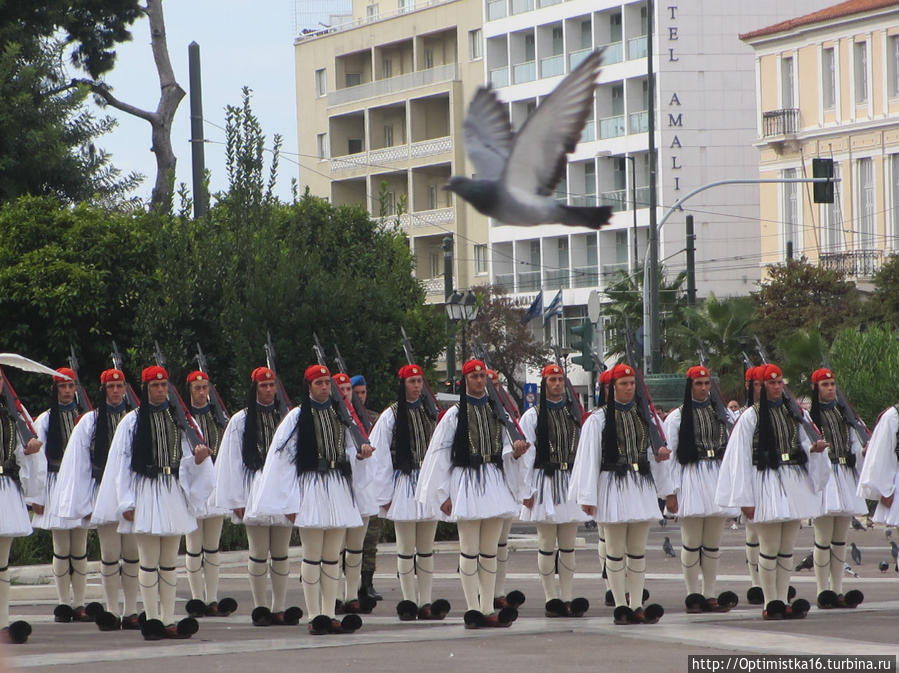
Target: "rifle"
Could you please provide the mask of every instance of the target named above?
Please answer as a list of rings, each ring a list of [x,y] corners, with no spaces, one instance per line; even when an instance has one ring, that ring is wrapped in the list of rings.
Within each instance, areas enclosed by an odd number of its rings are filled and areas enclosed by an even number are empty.
[[[836,399],[837,405],[840,409],[845,420],[855,431],[863,447],[866,446],[872,435],[866,425],[845,396],[839,385],[836,385]],[[822,362],[823,366],[831,370],[826,358]]]
[[[189,412],[189,410],[178,392],[177,387],[169,383],[168,388],[168,399],[169,405],[175,417],[176,422],[185,434],[192,450],[199,444],[205,443],[202,434]],[[157,365],[167,370],[166,358],[162,353],[160,348],[158,342],[154,342],[155,347],[154,356]]]
[[[275,373],[276,389],[277,387],[276,400],[280,416],[282,420],[293,406],[289,398],[275,367],[275,350],[271,338],[270,332],[267,332],[267,339],[264,348],[266,359],[267,367]]]
[[[0,370],[0,380],[2,383],[3,394],[8,413],[15,418],[16,430],[23,447],[27,444],[29,440],[36,438],[36,433],[33,427],[31,417],[25,409],[14,390],[1,367]]]
[[[507,391],[500,385],[494,387],[496,392],[497,398],[501,403],[506,412],[511,418],[516,419],[520,417],[520,413],[516,404]],[[477,358],[481,359],[489,369],[492,369],[489,356],[485,347],[479,342],[475,341],[471,347]]]
[[[783,395],[785,402],[791,414],[796,418],[800,419],[800,423],[807,437],[813,444],[818,441],[823,439],[820,431],[813,422],[808,419],[788,387],[785,382],[783,390]],[[757,336],[752,336],[756,344],[756,349],[764,365],[770,361],[765,350]]]
[[[126,398],[128,405],[132,410],[138,408],[140,405],[140,401],[130,383],[127,382],[127,376],[126,378],[125,384],[126,388]],[[124,372],[123,364],[123,360],[115,341],[112,342],[113,349],[111,355],[112,362],[114,368]]]
[[[229,419],[225,405],[214,383],[209,379],[209,401],[213,410],[213,414],[216,424],[222,427],[226,426]],[[205,356],[199,343],[197,343],[197,359],[199,370],[207,374],[209,373],[207,362]]]
[[[709,368],[707,354],[703,342],[698,338],[698,353],[701,365],[709,371],[709,375],[711,382],[710,397],[718,417],[727,427],[729,433],[732,429],[734,424],[723,400],[718,384],[712,376],[711,368]]]
[[[651,400],[650,394],[641,370],[635,363],[639,361],[633,334],[630,328],[629,320],[626,319],[625,343],[626,353],[626,359],[634,371],[637,387],[638,412],[643,420],[647,424],[649,431],[649,437],[652,449],[653,455],[657,456],[660,449],[667,446],[667,441],[658,415]]]
[[[493,404],[500,421],[504,426],[509,434],[512,441],[526,440],[516,420],[509,412],[502,402],[502,400],[489,376],[486,379],[487,386],[486,387],[488,396]],[[482,360],[487,366],[486,351],[480,343],[474,343],[473,350],[478,358]]]
[[[423,374],[424,390],[421,397],[424,407],[429,416],[435,421],[439,418],[439,408],[437,404],[436,397]],[[402,343],[408,365],[416,364],[412,348],[411,343],[403,327],[401,325]]]
[[[565,383],[565,387],[566,405],[572,417],[580,425],[586,413],[579,397],[573,387],[569,378],[561,356],[561,347],[553,344],[552,348],[554,355],[556,365],[562,370]]]
[[[74,382],[76,389],[76,403],[83,414],[93,409],[89,397],[80,381],[79,370],[79,363],[75,351],[74,346],[70,343],[70,354],[68,358],[69,367],[75,372]]]
[[[351,392],[351,405],[356,416],[362,423],[365,434],[370,433],[373,425],[369,413],[362,404],[355,392]],[[337,345],[334,343],[335,355],[335,361],[339,371],[349,376],[349,371]]]
[[[330,400],[336,411],[340,420],[350,432],[357,446],[357,451],[364,444],[369,444],[369,439],[363,425],[351,407],[347,406],[344,399],[332,377],[330,391]],[[314,343],[313,350],[317,360],[320,365],[327,367],[327,361],[324,352],[316,333],[313,334]]]

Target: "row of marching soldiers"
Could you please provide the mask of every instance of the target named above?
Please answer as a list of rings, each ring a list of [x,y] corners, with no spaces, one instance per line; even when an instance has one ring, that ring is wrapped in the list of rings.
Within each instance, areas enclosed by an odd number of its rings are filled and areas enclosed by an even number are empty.
[[[793,546],[801,519],[815,519],[814,561],[820,608],[856,607],[862,600],[860,591],[841,592],[846,536],[851,515],[867,513],[865,498],[878,500],[875,522],[899,525],[899,509],[892,499],[899,473],[897,450],[898,406],[885,411],[864,450],[844,407],[836,405],[836,382],[830,369],[814,371],[811,413],[786,402],[781,370],[770,364],[747,371],[747,404],[741,413],[727,415],[710,404],[710,372],[702,366],[687,370],[684,404],[666,419],[667,445],[653,451],[633,368],[622,363],[602,374],[603,405],[582,419],[566,402],[564,371],[554,364],[543,368],[539,403],[519,418],[521,436],[513,441],[501,421],[504,411],[491,393],[485,363],[474,359],[464,363],[461,399],[438,419],[424,410],[422,368],[409,364],[398,371],[397,398],[360,443],[342,422],[331,395],[332,377],[326,366],[314,365],[306,369],[303,404],[280,417],[273,371],[262,366],[252,371],[247,407],[234,415],[223,429],[215,426],[203,401],[205,374],[194,371],[187,380],[202,391],[190,408],[206,442],[191,446],[168,405],[168,373],[158,365],[142,371],[142,405],[126,410],[124,372],[109,369],[100,376],[105,403],[78,420],[70,369],[54,380],[54,404],[35,421],[38,438],[23,446],[16,436],[11,412],[1,410],[0,561],[6,564],[12,539],[40,527],[53,531],[53,569],[59,594],[56,621],[95,621],[102,630],[139,629],[146,639],[187,638],[199,629],[194,616],[229,614],[238,608],[234,599],[217,599],[218,544],[224,515],[246,526],[249,547],[248,567],[256,625],[298,624],[304,611],[287,605],[288,547],[292,527],[299,528],[303,552],[301,578],[309,630],[314,635],[354,632],[370,607],[357,592],[361,541],[368,519],[379,512],[395,522],[398,573],[403,599],[396,608],[399,620],[444,619],[451,605],[432,596],[433,552],[437,521],[455,521],[459,534],[459,572],[466,603],[466,628],[509,626],[515,619],[524,594],[502,591],[508,532],[514,518],[535,522],[538,532],[537,569],[543,584],[547,617],[579,617],[588,611],[588,600],[573,595],[576,526],[591,519],[599,523],[599,552],[608,585],[605,600],[617,624],[655,623],[665,612],[659,604],[645,605],[645,552],[650,523],[659,518],[658,500],[680,518],[687,612],[727,611],[737,604],[736,593],[716,593],[716,572],[724,520],[742,514],[747,521],[747,558],[751,576],[750,603],[763,603],[765,619],[804,618],[810,604],[790,592]],[[105,604],[84,604],[87,528],[98,529]],[[186,607],[191,617],[175,622],[176,556],[181,535],[187,535],[187,567],[193,598]],[[0,624],[10,642],[25,642],[32,628],[25,622],[8,623],[8,567],[0,569]],[[338,601],[341,554],[347,578],[344,601]],[[808,426],[820,428],[824,437],[813,441]],[[145,612],[136,611],[139,591]]]

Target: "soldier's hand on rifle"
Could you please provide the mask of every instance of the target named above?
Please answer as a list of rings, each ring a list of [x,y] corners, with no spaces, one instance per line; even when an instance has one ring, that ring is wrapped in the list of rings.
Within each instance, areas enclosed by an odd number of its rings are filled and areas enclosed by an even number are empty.
[[[741,510],[744,516],[749,520],[754,519],[755,509],[754,505],[751,507],[741,507]]]
[[[661,462],[669,459],[672,453],[670,449],[666,446],[659,447],[656,457],[656,461]]]
[[[512,443],[513,449],[513,456],[516,460],[520,458],[527,450],[530,446],[530,443],[524,440],[517,440]]]
[[[666,497],[666,507],[669,512],[673,514],[676,514],[678,510],[678,499],[676,494],[671,494]]]
[[[529,509],[533,507],[535,499],[534,496],[530,496],[532,497],[527,498],[522,501],[523,505]]]
[[[234,514],[238,519],[243,520],[245,513],[245,508],[236,508],[232,510]]]
[[[37,515],[41,515],[44,513],[44,509],[43,505],[36,504],[32,504],[31,507],[32,511]]]
[[[296,513],[291,513],[285,515],[288,520],[292,523],[294,523],[296,518]]]
[[[828,442],[824,440],[819,440],[815,442],[810,450],[812,452],[822,452],[826,450],[829,446]]]
[[[440,507],[441,510],[445,515],[450,516],[452,512],[452,502],[450,498],[447,499]]]
[[[895,493],[891,495],[887,497],[881,497],[880,501],[886,508],[891,508],[893,503]]]
[[[362,445],[357,453],[357,458],[363,460],[369,458],[373,453],[375,449],[371,445],[366,443]]]
[[[127,521],[132,522],[134,521],[134,510],[132,509],[126,511],[122,513],[123,518]]]
[[[595,517],[596,513],[596,507],[591,505],[581,505],[581,509],[590,517]]]
[[[36,438],[31,438],[27,443],[24,449],[24,453],[27,455],[31,455],[39,452],[42,447],[42,442]]]
[[[211,455],[211,451],[208,446],[202,444],[198,444],[194,449],[194,454],[195,464],[199,465],[207,458]]]

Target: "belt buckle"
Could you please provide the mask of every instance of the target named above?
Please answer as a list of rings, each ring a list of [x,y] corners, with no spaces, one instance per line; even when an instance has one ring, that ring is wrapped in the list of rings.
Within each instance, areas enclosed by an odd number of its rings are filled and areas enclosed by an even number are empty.
[[[843,465],[847,464],[847,460],[845,456],[840,456],[838,460],[839,464]]]
[[[167,476],[171,475],[172,471],[170,466],[164,466],[160,469],[162,469],[162,474]]]
[[[713,450],[710,449],[706,451],[706,457],[710,459],[715,458],[717,453]]]
[[[0,465],[0,475],[3,475],[4,473],[4,469],[2,465]]]
[[[567,462],[564,462],[560,463],[560,470],[565,471],[569,470],[568,469],[568,464]]]
[[[781,460],[782,462],[786,462],[790,460],[791,458],[789,453],[782,453],[781,456]]]
[[[332,460],[329,463],[329,469],[335,469],[336,467],[336,461]]]
[[[636,462],[632,463],[632,469],[634,472],[638,472],[639,470],[639,464]]]

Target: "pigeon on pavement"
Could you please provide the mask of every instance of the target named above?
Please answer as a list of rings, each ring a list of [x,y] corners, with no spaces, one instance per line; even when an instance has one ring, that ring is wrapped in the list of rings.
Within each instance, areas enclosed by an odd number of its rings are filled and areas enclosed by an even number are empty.
[[[675,557],[675,553],[669,537],[670,536],[665,536],[662,548],[667,557]]]
[[[457,194],[483,214],[507,225],[533,225],[557,223],[598,229],[608,224],[612,211],[611,206],[585,207],[564,205],[554,198],[554,189],[565,173],[566,155],[574,151],[593,107],[594,96],[603,50],[595,50],[550,93],[530,115],[517,133],[513,133],[506,105],[500,102],[491,87],[479,87],[472,100],[464,123],[465,148],[475,168],[475,177],[452,176],[444,188]]]
[[[862,557],[860,551],[854,542],[850,544],[850,551],[851,557],[855,565],[861,565],[862,561]]]
[[[814,563],[813,558],[813,553],[809,552],[802,560],[800,563],[795,566],[795,571],[799,571],[812,568]]]
[[[857,578],[859,575],[852,568],[849,564],[845,564],[844,567],[844,571],[848,573],[852,576]]]
[[[853,529],[865,531],[866,529],[864,525],[855,517],[853,516],[850,523]]]

